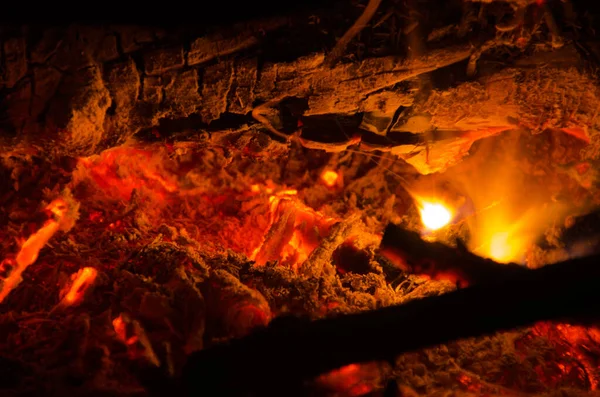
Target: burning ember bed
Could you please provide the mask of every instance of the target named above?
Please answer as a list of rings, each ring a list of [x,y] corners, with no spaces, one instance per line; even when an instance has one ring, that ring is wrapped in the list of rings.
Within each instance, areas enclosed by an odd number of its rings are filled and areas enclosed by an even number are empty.
[[[503,0],[405,1],[372,0],[337,3],[243,23],[172,28],[133,26],[8,27],[1,29],[0,206],[0,388],[5,396],[132,395],[507,396],[600,396],[600,332],[597,326],[600,291],[599,242],[600,93],[596,73],[600,48],[595,37],[595,11],[571,1]]]

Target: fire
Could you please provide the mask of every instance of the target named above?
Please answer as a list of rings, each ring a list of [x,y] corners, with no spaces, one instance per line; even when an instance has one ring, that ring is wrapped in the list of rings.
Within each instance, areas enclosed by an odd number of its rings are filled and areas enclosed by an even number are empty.
[[[127,346],[129,356],[133,359],[140,359],[150,363],[156,366],[160,366],[160,362],[155,352],[145,331],[139,322],[125,313],[122,313],[112,321],[114,331],[118,339]]]
[[[529,153],[524,149],[530,147],[532,138],[516,131],[505,135],[503,142],[495,141],[484,142],[472,157],[445,174],[445,179],[470,200],[469,209],[464,211],[462,218],[468,227],[470,238],[468,245],[469,250],[479,256],[489,258],[501,263],[514,262],[524,264],[527,252],[544,234],[551,226],[564,223],[564,217],[577,211],[575,201],[559,199],[566,187],[557,182],[560,176],[554,175],[557,171],[551,168],[538,170],[536,175],[531,174],[533,160],[528,160]],[[551,139],[549,136],[535,139]]]
[[[21,248],[16,258],[17,267],[27,267],[36,261],[40,250],[43,248],[50,239],[58,230],[60,226],[60,222],[67,209],[66,203],[62,199],[57,199],[51,203],[45,208],[57,218],[48,220],[45,225],[27,239]]]
[[[296,196],[298,191],[291,189],[281,191],[269,197],[270,209],[270,218],[265,233],[265,237],[261,244],[255,248],[249,257],[259,265],[263,265],[270,261],[278,260],[281,265],[291,268],[296,269],[303,264],[314,249],[318,246],[320,237],[326,235],[329,229],[337,220],[326,217],[303,204]]]
[[[508,233],[498,233],[491,237],[491,240],[489,252],[490,257],[495,260],[501,262],[508,260],[513,256],[511,254],[510,237]]]
[[[325,185],[329,187],[333,187],[337,184],[339,176],[338,173],[332,170],[325,170],[321,175],[321,179]]]
[[[113,323],[113,327],[119,339],[120,340],[127,345],[132,345],[138,341],[138,337],[135,335],[128,336],[126,325],[123,315],[120,315],[114,319],[112,323]]]
[[[375,389],[379,387],[380,375],[379,364],[375,363],[365,363],[363,364],[353,364],[347,365],[322,375],[317,378],[317,383],[334,392],[338,395],[345,395],[354,397],[361,396],[371,393]]]
[[[468,221],[473,232],[470,248],[475,254],[492,259],[501,263],[507,263],[512,262],[523,263],[527,251],[542,234],[544,229],[552,224],[554,217],[563,214],[565,210],[562,206],[556,204],[546,208],[542,206],[529,208],[522,213],[518,212],[520,206],[511,200],[504,203],[499,204],[488,210],[477,213]]]
[[[21,276],[25,269],[36,261],[40,251],[63,225],[68,222],[65,215],[69,209],[65,200],[60,198],[51,202],[45,209],[48,213],[52,214],[51,218],[46,221],[43,226],[34,233],[24,242],[16,256],[15,260],[5,259],[0,265],[5,276],[3,277],[0,292],[0,302],[21,282]]]
[[[107,150],[98,155],[78,159],[78,169],[75,173],[77,178],[85,178],[88,174],[99,187],[113,195],[127,201],[131,198],[134,190],[144,188],[152,190],[157,197],[162,199],[170,193],[176,192],[179,187],[175,176],[166,170],[167,161],[164,153],[159,150],[154,151],[125,146]]]
[[[73,282],[68,291],[65,295],[62,301],[63,305],[69,306],[78,303],[82,300],[85,293],[88,289],[94,282],[97,276],[97,272],[96,269],[89,267],[85,267],[78,272],[72,276]]]
[[[421,201],[419,207],[422,224],[429,230],[438,230],[449,224],[453,217],[452,213],[444,204],[437,202]]]

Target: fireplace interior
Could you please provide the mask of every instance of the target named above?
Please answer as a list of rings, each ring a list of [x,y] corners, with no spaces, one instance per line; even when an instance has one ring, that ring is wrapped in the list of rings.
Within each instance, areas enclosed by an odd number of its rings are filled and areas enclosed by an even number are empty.
[[[600,112],[598,10],[581,0],[354,0],[269,7],[254,2],[235,15],[222,3],[218,14],[179,24],[91,22],[49,25],[7,23],[0,27],[0,386],[5,396],[160,396],[164,395],[253,396],[600,396],[599,260],[600,224]]]

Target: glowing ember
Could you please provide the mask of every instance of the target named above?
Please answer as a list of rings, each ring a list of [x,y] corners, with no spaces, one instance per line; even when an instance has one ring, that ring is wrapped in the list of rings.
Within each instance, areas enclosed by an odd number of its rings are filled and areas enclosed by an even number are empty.
[[[443,204],[439,203],[426,202],[422,202],[420,210],[421,218],[423,224],[427,229],[432,230],[437,230],[442,228],[448,224],[452,219],[452,214],[450,210],[446,208]]]
[[[66,204],[62,199],[58,199],[49,204],[46,209],[56,216],[57,219],[51,219],[46,222],[42,228],[41,228],[27,239],[21,248],[16,258],[17,265],[20,267],[26,267],[36,261],[38,256],[39,252],[43,247],[56,232],[59,228],[59,223],[67,208]]]
[[[379,386],[380,371],[377,363],[365,363],[363,364],[350,364],[322,375],[317,378],[317,383],[339,395],[345,395],[355,397],[362,396],[370,393]]]
[[[68,209],[66,202],[62,199],[56,199],[46,207],[46,211],[52,213],[53,217],[45,222],[45,223],[38,231],[33,234],[24,242],[14,260],[7,259],[2,262],[1,267],[4,272],[0,292],[0,302],[20,283],[22,274],[26,268],[37,260],[40,251],[47,243],[50,239],[61,227],[65,215]]]
[[[127,201],[131,198],[133,191],[143,188],[150,189],[159,198],[164,199],[168,193],[175,193],[178,189],[178,184],[175,176],[166,169],[167,159],[165,152],[158,150],[153,151],[139,149],[135,147],[122,146],[108,150],[99,155],[78,159],[78,168],[75,173],[77,178],[82,178],[86,175],[91,176],[98,186],[112,195]]]
[[[279,261],[280,265],[296,269],[305,261],[313,250],[318,246],[321,236],[327,235],[329,228],[335,223],[336,219],[326,217],[303,204],[296,198],[297,190],[283,190],[269,197],[270,209],[270,215],[263,242],[255,248],[249,257],[259,265],[264,265],[269,261]]]
[[[114,330],[119,340],[127,346],[129,356],[133,359],[142,359],[156,366],[160,366],[160,362],[154,351],[150,342],[144,330],[138,321],[123,313],[112,321]]]
[[[126,324],[123,315],[120,315],[112,321],[115,332],[120,340],[127,345],[132,345],[138,341],[138,337],[135,335],[128,337],[127,335]]]
[[[95,280],[97,276],[97,271],[93,268],[89,267],[85,267],[78,272],[72,276],[73,282],[71,286],[66,294],[62,300],[61,304],[68,306],[78,303],[82,300],[85,293]]]
[[[325,170],[321,175],[321,179],[325,185],[329,187],[333,187],[337,184],[338,178],[339,177],[338,173],[332,170]]]

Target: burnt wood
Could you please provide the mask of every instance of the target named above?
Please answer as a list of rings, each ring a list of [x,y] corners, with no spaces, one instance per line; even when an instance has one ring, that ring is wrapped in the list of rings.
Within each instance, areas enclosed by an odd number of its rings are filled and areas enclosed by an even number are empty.
[[[594,319],[599,314],[600,282],[600,255],[566,261],[534,270],[496,272],[494,277],[486,277],[484,282],[440,296],[415,300],[399,306],[311,322],[299,318],[273,322],[269,327],[259,330],[248,336],[192,354],[184,369],[182,383],[188,395],[226,395],[232,396],[269,395],[301,388],[302,383],[320,374],[351,363],[390,359],[398,354],[470,337],[474,337],[530,325],[538,321],[557,320],[584,323]]]
[[[439,242],[428,242],[423,240],[418,233],[404,229],[394,224],[389,224],[386,228],[380,246],[380,253],[399,268],[410,273],[423,274],[427,275],[434,279],[446,279],[457,282],[458,286],[464,286],[477,283],[492,281],[498,277],[515,276],[528,272],[528,269],[515,263],[501,264],[489,259],[480,257],[468,251],[461,241],[457,241],[457,247],[452,247]]]

